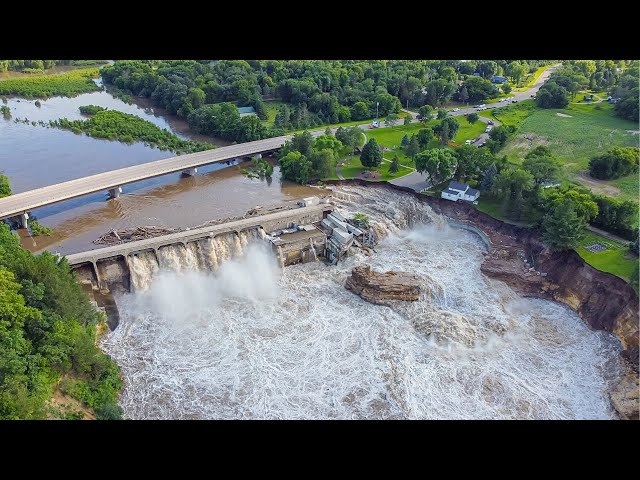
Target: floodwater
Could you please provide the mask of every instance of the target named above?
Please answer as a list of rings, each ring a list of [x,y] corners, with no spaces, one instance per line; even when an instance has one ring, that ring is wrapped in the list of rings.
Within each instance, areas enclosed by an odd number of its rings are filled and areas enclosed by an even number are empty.
[[[193,226],[215,219],[241,215],[258,204],[266,208],[318,193],[317,190],[282,181],[277,166],[271,181],[245,178],[240,167],[218,164],[200,168],[197,177],[184,178],[174,174],[123,186],[124,195],[118,199],[108,201],[106,193],[97,193],[32,211],[41,223],[54,229],[53,236],[31,237],[26,230],[20,230],[23,246],[33,251],[47,250],[67,254],[99,247],[91,242],[110,230],[146,225],[177,227]],[[185,121],[167,113],[164,109],[153,108],[144,99],[133,105],[126,104],[103,90],[70,98],[57,97],[41,100],[38,108],[33,99],[9,98],[7,102],[12,114],[10,119],[0,117],[0,171],[10,178],[12,192],[17,193],[82,177],[174,156],[172,152],[145,146],[141,143],[127,144],[75,134],[69,131],[15,122],[18,118],[46,122],[60,118],[82,119],[79,106],[93,104],[139,116],[182,137],[211,142],[219,146],[226,145],[224,141],[209,137],[190,135]]]
[[[620,343],[610,333],[590,330],[573,310],[550,301],[521,297],[504,283],[484,277],[480,269],[486,247],[474,233],[453,229],[427,206],[402,193],[355,187],[337,187],[334,196],[345,216],[363,211],[382,240],[370,256],[358,253],[331,267],[317,262],[280,269],[259,231],[204,240],[201,245],[174,245],[134,256],[130,265],[134,292],[116,297],[121,317],[118,327],[101,341],[102,348],[121,366],[125,385],[119,400],[127,418],[140,419],[615,419],[607,393],[610,382],[618,376]],[[394,270],[415,273],[420,279],[422,294],[417,302],[394,302],[389,306],[372,305],[344,288],[344,282],[354,266],[367,264],[377,271]]]

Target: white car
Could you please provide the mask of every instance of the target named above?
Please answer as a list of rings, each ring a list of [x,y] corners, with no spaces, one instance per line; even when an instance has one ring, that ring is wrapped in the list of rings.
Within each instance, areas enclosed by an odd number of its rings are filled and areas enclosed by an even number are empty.
[[[472,144],[472,140],[466,140],[465,143],[466,145],[470,145]]]
[[[451,111],[456,112],[462,110],[459,108],[455,108]]]

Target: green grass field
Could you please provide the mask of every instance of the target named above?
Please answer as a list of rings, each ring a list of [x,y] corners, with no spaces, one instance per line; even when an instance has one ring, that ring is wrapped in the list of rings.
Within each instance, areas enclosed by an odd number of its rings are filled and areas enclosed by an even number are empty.
[[[359,156],[355,156],[351,155],[347,159],[340,170],[345,179],[354,178],[367,169],[361,164]],[[380,177],[375,179],[370,179],[373,181],[387,181],[410,173],[414,170],[401,165],[401,166],[398,172],[394,173],[389,172],[389,169],[392,163],[383,161],[379,168],[374,171],[380,172]],[[337,179],[337,176],[333,175],[327,179]]]
[[[408,125],[403,125],[367,130],[366,134],[368,138],[375,138],[381,144],[386,147],[395,149],[399,147],[402,139],[406,133],[410,138],[412,134],[417,134],[420,129],[425,128],[421,123],[415,123]],[[472,125],[468,122],[464,116],[456,116],[456,120],[460,123],[460,127],[454,141],[459,144],[463,144],[465,140],[474,138],[481,134],[485,128],[485,124],[479,121]],[[434,119],[426,123],[431,128],[440,121]]]
[[[520,130],[514,139],[509,142],[501,152],[511,157],[523,157],[532,148],[538,145],[548,145],[564,165],[564,179],[579,179],[578,174],[587,170],[590,158],[615,146],[639,146],[639,135],[630,132],[638,132],[638,124],[613,116],[612,106],[607,103],[594,104],[571,104],[565,109],[537,109],[523,120]],[[600,183],[614,186],[620,189],[618,198],[637,201],[640,192],[637,174],[625,178]],[[502,116],[496,117],[501,121],[506,117]]]
[[[536,108],[533,100],[525,100],[515,104],[511,104],[502,108],[477,112],[480,116],[491,119],[496,119],[501,123],[505,125],[511,125],[518,128],[523,124],[524,120],[535,112]]]
[[[629,281],[633,268],[638,259],[632,255],[627,247],[618,244],[591,232],[586,232],[577,249],[578,254],[588,263],[598,270],[610,273]],[[607,250],[595,253],[589,251],[584,247],[598,243],[608,248]]]

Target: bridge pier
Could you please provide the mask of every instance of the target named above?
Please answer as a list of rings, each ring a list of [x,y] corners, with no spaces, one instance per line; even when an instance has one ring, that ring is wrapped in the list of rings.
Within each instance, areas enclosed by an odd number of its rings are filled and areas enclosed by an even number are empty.
[[[18,225],[18,228],[27,228],[28,224],[29,214],[25,212],[25,213],[19,215],[11,218],[11,220],[15,221]]]
[[[108,190],[110,191],[109,192],[109,197],[113,199],[116,198],[118,198],[122,192],[122,188],[119,186]]]
[[[192,168],[184,170],[181,173],[182,176],[194,176],[197,172],[198,171],[197,168]]]
[[[259,153],[253,156],[253,158],[257,160],[260,160],[262,158],[262,154]]]

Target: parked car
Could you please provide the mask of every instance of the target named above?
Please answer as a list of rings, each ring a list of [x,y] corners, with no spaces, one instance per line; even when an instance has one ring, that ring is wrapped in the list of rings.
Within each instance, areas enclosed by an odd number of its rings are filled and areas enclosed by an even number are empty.
[[[468,145],[472,144],[472,140],[467,140],[466,139],[465,144]]]
[[[459,108],[455,108],[451,111],[456,112],[462,110]]]
[[[517,100],[512,100],[511,103],[513,104],[517,103]]]
[[[486,146],[486,142],[483,142],[479,144],[479,147],[483,147]]]
[[[494,125],[494,121],[490,120],[488,121],[488,125]]]

